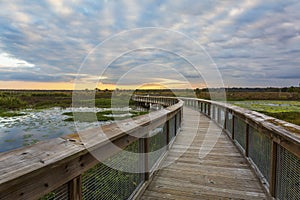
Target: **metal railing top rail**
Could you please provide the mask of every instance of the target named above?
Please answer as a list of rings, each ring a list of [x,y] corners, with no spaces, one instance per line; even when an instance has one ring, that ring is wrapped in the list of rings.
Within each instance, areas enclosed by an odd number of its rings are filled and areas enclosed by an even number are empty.
[[[291,143],[294,144],[293,151],[300,158],[300,126],[291,123],[272,117],[266,115],[261,113],[243,108],[233,105],[229,103],[220,102],[208,100],[193,98],[178,97],[179,99],[186,100],[196,101],[213,105],[217,106],[235,115],[242,119],[246,122],[253,126],[262,130],[266,134],[273,138],[276,142],[281,144],[288,143],[287,146]]]
[[[148,131],[161,125],[174,116],[183,107],[183,101],[177,100],[174,104],[170,102],[170,106],[164,109],[152,112],[146,115],[136,117],[132,119],[128,119],[107,125],[101,126],[106,137],[98,138],[96,129],[90,129],[79,134],[85,136],[85,142],[84,146],[77,133],[71,134],[64,137],[52,139],[40,142],[31,146],[21,148],[6,152],[0,154],[0,200],[2,195],[5,197],[7,193],[15,193],[15,196],[25,198],[29,197],[35,199],[53,190],[80,175],[100,161],[95,159],[89,151],[92,150],[103,152],[103,160],[113,155],[118,152],[109,152],[111,149],[107,146],[111,142],[118,146],[122,149],[138,139],[148,132]]]

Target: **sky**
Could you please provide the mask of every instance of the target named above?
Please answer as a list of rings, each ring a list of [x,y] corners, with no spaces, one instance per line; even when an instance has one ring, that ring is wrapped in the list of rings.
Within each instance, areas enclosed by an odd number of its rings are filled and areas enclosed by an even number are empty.
[[[297,86],[300,82],[300,1],[296,0],[277,1],[245,0],[241,1],[229,0],[220,1],[190,0],[169,0],[161,1],[139,0],[135,1],[127,0],[50,0],[40,1],[2,0],[0,4],[0,89],[51,89],[102,88],[119,89],[150,87],[173,88],[220,87],[268,87]]]

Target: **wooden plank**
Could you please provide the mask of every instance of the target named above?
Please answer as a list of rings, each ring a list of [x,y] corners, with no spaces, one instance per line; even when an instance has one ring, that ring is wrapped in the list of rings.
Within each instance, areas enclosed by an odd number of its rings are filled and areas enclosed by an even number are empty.
[[[230,199],[266,199],[267,197],[258,179],[249,165],[245,158],[241,155],[237,149],[227,136],[223,132],[217,140],[213,136],[203,144],[206,132],[208,128],[210,119],[201,116],[201,124],[207,126],[198,130],[195,128],[190,128],[190,124],[185,121],[187,119],[196,124],[192,116],[197,114],[197,111],[184,107],[182,128],[180,133],[175,140],[173,146],[164,162],[166,167],[160,170],[156,175],[141,199]],[[215,142],[216,143],[212,150],[203,159],[199,159],[199,151],[202,145],[208,147]],[[210,134],[217,136],[221,129],[212,123],[210,129]],[[196,130],[197,134],[191,144],[185,140],[192,136]]]
[[[99,128],[83,131],[80,135],[72,134],[63,138],[58,138],[41,142],[32,146],[19,149],[1,154],[0,159],[0,199],[35,199],[49,192],[81,175],[85,171],[93,166],[101,160],[108,158],[138,139],[146,133],[162,124],[167,120],[175,116],[177,112],[181,110],[182,102],[159,111],[150,113],[149,115],[137,117],[133,122],[131,119],[108,125],[102,126],[99,132]],[[93,155],[98,155],[96,159],[88,152],[93,152]]]

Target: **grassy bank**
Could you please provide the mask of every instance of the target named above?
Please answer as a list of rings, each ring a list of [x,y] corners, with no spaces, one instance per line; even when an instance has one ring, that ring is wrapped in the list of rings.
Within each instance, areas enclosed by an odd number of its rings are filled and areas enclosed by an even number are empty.
[[[85,107],[97,107],[101,108],[122,107],[128,106],[133,104],[133,102],[129,100],[131,94],[127,92],[112,93],[112,91],[81,91],[79,95],[83,98],[79,98],[73,102],[72,96],[73,92],[71,91],[0,91],[0,116],[5,117],[9,117],[21,115],[17,111],[24,109],[43,109],[55,107],[61,107],[63,108],[72,107],[73,105]],[[113,102],[111,99],[113,94]],[[95,97],[92,100],[91,97]]]
[[[149,112],[141,111],[116,111],[106,110],[108,111],[103,111],[95,113],[96,112],[67,112],[62,114],[69,116],[71,116],[63,121],[74,121],[74,120],[82,122],[93,122],[97,120],[98,121],[109,121],[126,119],[131,117],[135,117],[141,115],[147,114]],[[124,115],[124,114],[130,114],[125,116]]]
[[[300,101],[232,101],[234,102],[229,102],[231,103],[241,107],[263,113],[270,116],[295,124],[300,125],[300,120],[299,115],[300,117]]]

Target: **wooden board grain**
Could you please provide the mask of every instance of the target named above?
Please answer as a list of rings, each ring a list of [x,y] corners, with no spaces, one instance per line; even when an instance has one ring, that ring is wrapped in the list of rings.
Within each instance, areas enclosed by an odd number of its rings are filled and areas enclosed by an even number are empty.
[[[199,112],[193,110],[184,106],[182,128],[164,162],[166,167],[159,170],[140,199],[233,199],[268,199],[261,184],[246,160],[230,140],[227,135],[223,133],[219,134],[221,130],[217,125],[211,123],[209,119],[203,115],[199,116]],[[203,158],[199,158],[199,151],[201,148],[210,152]],[[215,143],[214,147],[210,151],[210,146]]]

